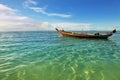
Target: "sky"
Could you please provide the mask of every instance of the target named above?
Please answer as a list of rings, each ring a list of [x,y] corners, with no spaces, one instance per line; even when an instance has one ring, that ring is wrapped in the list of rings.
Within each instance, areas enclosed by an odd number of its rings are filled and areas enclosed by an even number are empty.
[[[0,0],[0,31],[32,31],[51,30],[56,30],[53,28],[57,27],[58,28],[62,28],[66,30],[111,30],[115,28],[118,30],[120,30],[120,0]]]

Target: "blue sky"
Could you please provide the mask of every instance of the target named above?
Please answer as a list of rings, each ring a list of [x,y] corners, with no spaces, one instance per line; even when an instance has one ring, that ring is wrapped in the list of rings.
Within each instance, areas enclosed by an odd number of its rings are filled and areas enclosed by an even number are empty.
[[[1,23],[0,27],[2,31],[7,30],[52,30],[54,29],[52,28],[58,26],[66,29],[75,30],[79,30],[83,29],[88,30],[109,30],[114,28],[118,28],[116,29],[120,30],[120,0],[0,0],[0,14],[1,20],[0,18]],[[51,29],[50,26],[51,25],[53,26]],[[14,23],[15,22],[17,23]]]

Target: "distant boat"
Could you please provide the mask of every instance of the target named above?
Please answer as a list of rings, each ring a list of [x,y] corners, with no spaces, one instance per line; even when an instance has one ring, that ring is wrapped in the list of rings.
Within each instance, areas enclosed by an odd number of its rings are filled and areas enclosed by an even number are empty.
[[[76,37],[81,38],[87,38],[100,39],[106,39],[111,36],[114,35],[112,34],[116,32],[116,29],[112,30],[114,31],[108,32],[105,34],[99,34],[98,32],[93,34],[81,33],[68,32],[63,30],[60,30],[56,28],[57,32],[63,35],[64,36]]]

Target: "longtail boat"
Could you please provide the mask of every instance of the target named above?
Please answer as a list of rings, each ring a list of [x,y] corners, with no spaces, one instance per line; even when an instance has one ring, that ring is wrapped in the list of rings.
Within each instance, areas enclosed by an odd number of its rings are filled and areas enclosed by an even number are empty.
[[[81,38],[87,38],[100,39],[106,39],[111,36],[114,35],[112,34],[116,32],[116,29],[112,30],[114,31],[108,32],[105,34],[99,34],[98,32],[93,34],[81,33],[68,32],[63,30],[60,30],[56,28],[57,32],[63,35],[64,36],[76,37]]]

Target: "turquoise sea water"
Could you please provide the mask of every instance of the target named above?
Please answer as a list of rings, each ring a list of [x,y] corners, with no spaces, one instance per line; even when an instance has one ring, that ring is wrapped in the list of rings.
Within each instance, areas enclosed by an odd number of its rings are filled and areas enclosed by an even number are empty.
[[[63,37],[56,32],[48,31],[43,31],[39,32],[0,32],[0,80],[120,80],[120,32],[118,32],[111,37],[107,40],[86,39],[82,39],[66,37]]]

